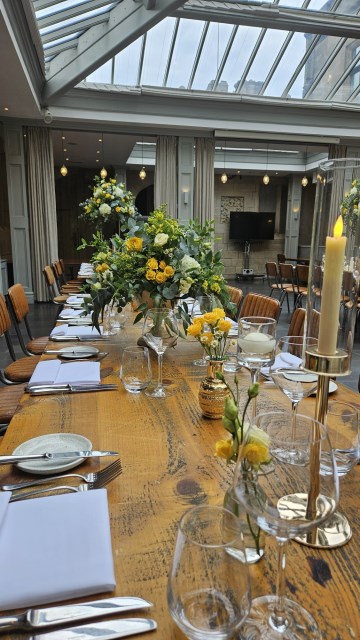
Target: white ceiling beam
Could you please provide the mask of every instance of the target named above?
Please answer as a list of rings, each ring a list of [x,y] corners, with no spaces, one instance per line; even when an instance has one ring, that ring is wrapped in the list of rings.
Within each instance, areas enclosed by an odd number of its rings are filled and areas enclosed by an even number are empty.
[[[51,26],[59,22],[72,19],[82,15],[86,13],[100,8],[111,3],[111,0],[89,0],[86,2],[63,10],[59,9],[45,16],[37,18],[38,26],[41,29]],[[112,3],[115,7],[115,2]]]
[[[67,91],[108,60],[126,47],[177,8],[184,3],[184,0],[157,0],[155,9],[149,10],[145,8],[143,4],[137,4],[132,0],[122,0],[109,14],[109,18],[107,22],[92,28],[80,36],[76,55],[69,51],[64,52],[50,62],[43,97],[44,104],[48,104],[57,96]]]
[[[72,34],[74,33],[83,32],[98,24],[107,23],[109,14],[105,12],[98,15],[86,18],[82,20],[72,23],[70,23],[61,27],[52,30],[47,33],[42,35],[42,40],[43,44],[47,44]]]
[[[188,0],[184,6],[175,10],[172,15],[176,17],[241,25],[302,32],[307,33],[328,35],[358,39],[360,30],[360,17],[356,15],[344,15],[326,12],[306,11],[308,10],[285,8],[277,5],[255,6],[239,3],[199,0]]]

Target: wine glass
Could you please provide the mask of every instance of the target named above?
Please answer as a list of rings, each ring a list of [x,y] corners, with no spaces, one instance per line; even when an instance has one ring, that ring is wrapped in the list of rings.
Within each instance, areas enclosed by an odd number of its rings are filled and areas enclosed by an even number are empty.
[[[244,549],[239,519],[229,511],[222,507],[212,506],[201,506],[192,508],[185,512],[180,521],[172,565],[169,576],[167,594],[169,610],[175,622],[188,638],[195,640],[203,640],[207,638],[222,640],[233,638],[250,609],[250,588],[248,568],[240,559],[243,555]]]
[[[291,406],[293,419],[294,421],[298,406],[301,400],[315,392],[317,388],[318,376],[310,372],[304,371],[304,357],[306,349],[316,347],[318,342],[316,338],[307,338],[303,336],[284,336],[279,339],[276,346],[276,355],[274,363],[270,366],[269,373],[274,383],[291,401]],[[298,462],[300,463],[301,452],[294,452],[298,457]]]
[[[277,321],[271,318],[251,316],[247,317],[239,318],[238,325],[238,349],[237,358],[239,363],[250,370],[252,385],[257,381],[261,367],[268,366],[273,363],[275,354],[275,347],[276,343],[275,336]],[[253,416],[256,416],[256,399],[255,397],[252,404],[253,408]]]
[[[156,398],[164,398],[169,397],[173,393],[166,390],[163,385],[162,378],[162,365],[163,355],[167,348],[175,344],[179,334],[178,324],[174,312],[170,309],[161,308],[163,309],[149,309],[145,316],[143,328],[143,338],[149,347],[153,349],[157,354],[158,358],[158,381],[154,388],[147,388],[145,392],[148,396]]]
[[[268,595],[257,598],[253,601],[250,613],[241,630],[241,639],[246,640],[260,639],[265,640],[320,640],[321,634],[313,617],[300,605],[285,597],[285,570],[287,541],[303,534],[310,545],[317,526],[332,515],[339,500],[339,485],[335,460],[325,426],[311,417],[295,414],[294,429],[290,429],[293,419],[290,413],[270,412],[256,417],[252,424],[266,432],[258,442],[264,444],[264,437],[268,439],[269,452],[274,464],[273,474],[259,475],[246,458],[246,446],[242,448],[234,477],[234,492],[238,501],[266,532],[276,538],[278,545],[278,570],[276,595]],[[329,474],[325,476],[319,474],[319,452],[326,453],[329,465]],[[302,450],[309,464],[298,464],[292,454],[294,450]],[[256,435],[252,427],[247,432],[245,442]],[[279,448],[282,454],[286,449],[289,456],[277,455]]]
[[[197,296],[194,303],[191,314],[192,321],[196,316],[200,316],[208,312],[212,311],[213,307],[213,299],[209,296]],[[197,366],[207,366],[208,360],[204,354],[202,358],[194,360],[193,364]]]

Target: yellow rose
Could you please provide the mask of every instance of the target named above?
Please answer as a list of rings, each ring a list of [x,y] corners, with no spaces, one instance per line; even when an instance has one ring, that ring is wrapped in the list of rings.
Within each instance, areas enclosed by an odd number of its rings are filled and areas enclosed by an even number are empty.
[[[247,460],[249,464],[257,468],[262,464],[269,462],[269,457],[268,448],[262,445],[256,444],[248,444],[245,445],[242,453],[242,457]]]
[[[125,241],[126,247],[128,251],[140,251],[142,250],[143,240],[140,238],[136,237],[133,237],[129,238]]]
[[[109,266],[105,263],[101,263],[103,264],[98,265],[95,270],[97,273],[101,273],[108,270],[109,268]]]
[[[156,275],[155,279],[158,284],[161,284],[165,282],[166,281],[166,277],[164,273],[165,272],[159,271],[156,274]]]
[[[225,312],[223,308],[214,308],[212,312],[216,315],[218,319],[226,318],[225,317]]]
[[[213,334],[210,332],[204,332],[201,338],[201,340],[202,344],[206,345],[210,345],[214,338]]]
[[[198,322],[196,322],[188,327],[187,330],[187,334],[194,337],[198,337],[201,333],[202,329],[202,324]]]
[[[174,275],[175,271],[171,265],[166,265],[164,269],[164,273],[168,279]]]
[[[232,325],[231,321],[223,319],[220,319],[217,325],[217,328],[221,331],[225,333],[226,333],[231,329]]]
[[[150,281],[155,280],[156,274],[157,273],[153,270],[148,270],[145,274],[146,279]]]
[[[106,199],[110,199],[111,198],[111,194],[107,193],[106,192],[105,197]]]
[[[115,209],[116,213],[120,213],[121,212],[121,208],[118,206],[116,206]]]
[[[163,260],[161,260],[159,264],[159,268],[162,270],[165,270],[166,266],[167,266],[165,261]]]
[[[146,266],[151,270],[155,270],[158,269],[158,261],[154,258],[150,258],[147,262]]]
[[[234,453],[233,445],[231,440],[220,440],[216,442],[215,447],[215,455],[222,458],[229,460],[233,457]]]
[[[204,322],[210,325],[216,325],[214,324],[218,321],[218,317],[217,314],[213,311],[207,313],[203,315],[204,321]]]

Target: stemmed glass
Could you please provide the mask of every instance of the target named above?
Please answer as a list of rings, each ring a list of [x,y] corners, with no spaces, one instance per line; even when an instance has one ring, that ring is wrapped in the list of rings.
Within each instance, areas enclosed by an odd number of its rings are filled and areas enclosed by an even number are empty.
[[[257,415],[253,423],[267,434],[270,455],[273,461],[274,468],[273,473],[266,475],[259,475],[246,459],[246,446],[241,450],[234,477],[234,490],[237,500],[268,534],[275,536],[278,544],[278,569],[276,595],[268,595],[257,598],[253,601],[250,613],[241,630],[241,639],[246,640],[300,640],[321,639],[321,634],[313,617],[300,605],[285,597],[285,566],[287,541],[301,534],[305,535],[309,545],[317,526],[332,515],[337,505],[339,496],[339,486],[335,460],[325,426],[312,418],[295,414],[295,428],[291,429],[292,418],[291,414],[275,412]],[[319,475],[318,453],[326,454],[329,465],[328,476]],[[308,464],[298,464],[291,453],[295,450],[302,450],[307,458]],[[279,449],[283,452],[287,450],[289,455],[276,456]],[[245,437],[251,437],[251,427]]]
[[[196,316],[199,316],[211,311],[212,311],[213,307],[213,299],[209,296],[197,296],[194,303],[191,314],[192,321]],[[202,358],[194,360],[193,364],[197,366],[207,366],[208,360],[204,354]]]
[[[170,309],[149,309],[146,314],[143,327],[143,338],[149,347],[153,349],[157,354],[158,358],[158,381],[155,388],[147,388],[145,394],[151,397],[158,398],[164,398],[169,397],[173,393],[166,390],[163,385],[162,378],[162,362],[164,353],[167,349],[175,344],[179,334],[178,324],[174,312]]]
[[[189,639],[202,640],[208,638],[223,640],[233,638],[250,609],[250,588],[248,568],[239,558],[243,557],[244,549],[239,519],[226,509],[214,506],[201,506],[192,508],[185,512],[180,521],[172,565],[169,576],[167,595],[170,612],[175,622]]]
[[[276,340],[275,336],[277,321],[271,318],[251,316],[247,317],[239,318],[238,325],[238,349],[237,358],[239,363],[250,370],[252,384],[257,382],[260,370],[263,366],[268,366],[274,362]],[[256,398],[253,399],[253,416],[256,416]]]

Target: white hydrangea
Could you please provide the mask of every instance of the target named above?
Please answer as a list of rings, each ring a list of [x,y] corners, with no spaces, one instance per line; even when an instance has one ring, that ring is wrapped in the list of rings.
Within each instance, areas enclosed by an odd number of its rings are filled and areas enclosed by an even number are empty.
[[[199,263],[192,257],[188,255],[185,255],[182,259],[180,263],[180,267],[183,274],[184,273],[191,269],[200,269],[201,267]]]
[[[110,214],[111,212],[111,208],[108,204],[104,203],[100,205],[99,210],[100,214],[104,216],[106,216]]]
[[[162,246],[166,244],[169,238],[168,234],[164,233],[159,233],[155,236],[154,241],[154,246]]]
[[[119,187],[115,187],[114,192],[115,196],[119,198],[125,197],[124,196],[124,191]]]

